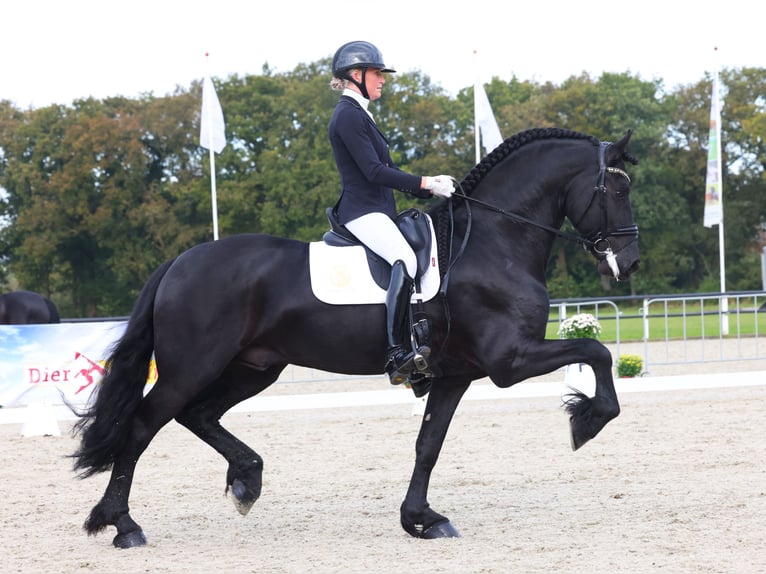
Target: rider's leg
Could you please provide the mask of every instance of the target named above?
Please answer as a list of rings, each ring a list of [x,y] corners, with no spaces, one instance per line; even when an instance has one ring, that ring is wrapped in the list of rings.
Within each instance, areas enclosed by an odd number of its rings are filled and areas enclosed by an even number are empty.
[[[404,264],[409,277],[415,277],[417,270],[417,258],[412,248],[401,233],[393,220],[384,213],[374,212],[366,214],[346,223],[345,227],[364,244],[370,249],[389,263],[392,267],[396,261],[401,260]]]
[[[385,371],[389,376],[392,384],[400,384],[408,381],[413,373],[425,371],[428,367],[427,360],[430,350],[426,348],[415,350],[412,344],[411,335],[410,302],[414,285],[413,279],[408,275],[402,261],[396,261],[392,267],[391,278],[386,297],[386,325],[388,345],[386,356]]]
[[[394,223],[389,217],[381,213],[370,213],[347,223],[345,227],[369,248],[382,257],[392,265],[391,279],[386,298],[386,323],[388,342],[385,369],[390,378],[392,384],[400,384],[409,381],[412,374],[427,371],[428,367],[427,360],[430,350],[426,347],[414,351],[411,338],[410,302],[413,289],[413,278],[417,268],[416,255]]]

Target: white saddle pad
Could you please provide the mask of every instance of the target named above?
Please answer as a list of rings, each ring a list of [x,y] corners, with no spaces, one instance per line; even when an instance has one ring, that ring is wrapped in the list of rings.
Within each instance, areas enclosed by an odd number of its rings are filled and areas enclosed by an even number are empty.
[[[386,290],[380,288],[375,282],[370,272],[364,248],[360,246],[340,247],[327,245],[323,242],[311,242],[309,248],[309,257],[311,284],[313,292],[320,301],[330,304],[340,305],[363,304],[379,304],[385,302]],[[439,292],[440,278],[435,233],[431,225],[432,237],[430,263],[428,268],[421,279],[421,292],[413,293],[413,302],[419,300],[426,301],[431,299]]]

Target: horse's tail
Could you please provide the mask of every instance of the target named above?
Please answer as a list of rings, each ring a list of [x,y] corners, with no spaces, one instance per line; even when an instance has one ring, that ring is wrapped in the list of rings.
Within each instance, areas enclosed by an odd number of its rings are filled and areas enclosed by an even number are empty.
[[[60,316],[57,308],[53,302],[49,299],[45,297],[45,303],[47,307],[49,312],[49,316],[48,323],[60,323]]]
[[[104,376],[96,391],[95,400],[83,413],[78,413],[80,420],[75,424],[73,432],[82,436],[79,448],[72,456],[75,460],[74,469],[83,471],[78,476],[84,478],[110,469],[116,457],[123,449],[132,426],[130,423],[143,397],[144,388],[147,380],[154,343],[153,313],[156,293],[161,280],[175,259],[171,259],[162,264],[151,276],[143,288],[135,304],[124,334],[114,346],[106,362]]]

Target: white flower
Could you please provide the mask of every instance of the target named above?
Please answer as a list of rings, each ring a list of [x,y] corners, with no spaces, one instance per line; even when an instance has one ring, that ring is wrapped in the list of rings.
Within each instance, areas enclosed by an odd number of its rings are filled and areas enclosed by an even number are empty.
[[[560,339],[591,338],[596,339],[602,330],[599,322],[592,314],[586,313],[580,313],[564,320],[559,327],[558,335]]]

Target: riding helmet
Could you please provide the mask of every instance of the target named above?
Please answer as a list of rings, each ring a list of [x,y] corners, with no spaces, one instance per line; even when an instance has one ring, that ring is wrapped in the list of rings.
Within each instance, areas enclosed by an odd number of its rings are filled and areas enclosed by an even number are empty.
[[[371,68],[380,69],[384,72],[394,73],[395,70],[386,66],[383,62],[383,58],[379,49],[371,43],[364,41],[353,41],[345,44],[338,48],[333,58],[332,65],[332,72],[334,77],[345,77],[348,70],[359,68]]]

